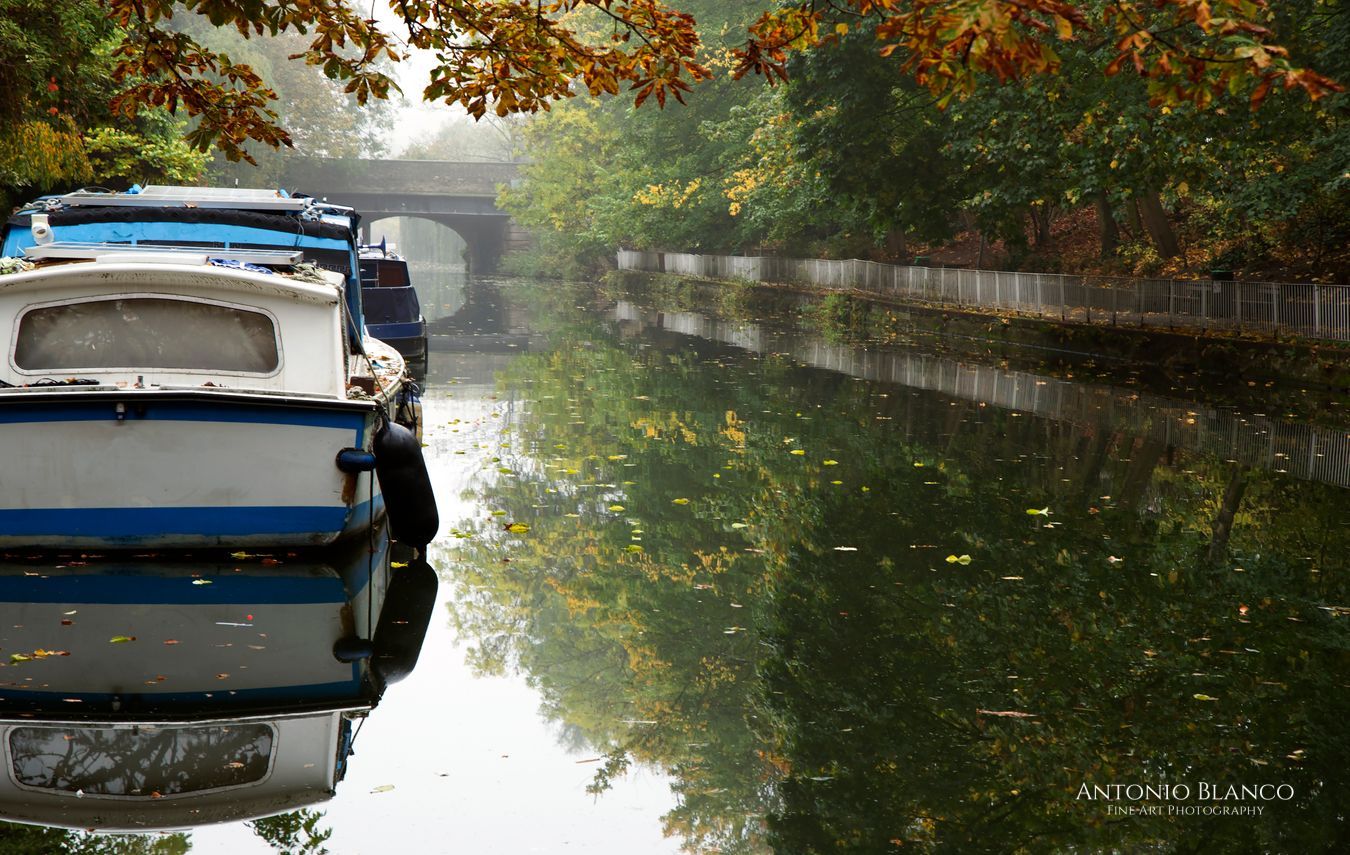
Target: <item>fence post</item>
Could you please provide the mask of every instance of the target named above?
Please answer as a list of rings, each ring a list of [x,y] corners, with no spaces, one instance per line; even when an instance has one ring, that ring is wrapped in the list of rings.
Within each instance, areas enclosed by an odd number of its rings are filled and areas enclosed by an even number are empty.
[[[1320,288],[1315,282],[1312,286],[1313,294],[1314,324],[1314,335],[1320,338],[1321,333],[1320,302]]]
[[[1168,323],[1169,329],[1175,327],[1175,280],[1168,279]]]

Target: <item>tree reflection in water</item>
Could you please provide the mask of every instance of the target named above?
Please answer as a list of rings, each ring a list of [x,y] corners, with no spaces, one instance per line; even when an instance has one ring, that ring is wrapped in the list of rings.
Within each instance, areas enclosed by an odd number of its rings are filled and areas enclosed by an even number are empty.
[[[479,669],[520,668],[542,693],[545,712],[607,754],[598,790],[634,759],[666,769],[680,800],[665,825],[693,851],[754,852],[892,851],[898,847],[974,851],[1137,848],[1219,851],[1320,849],[1341,837],[1350,749],[1344,729],[1345,620],[1350,494],[1333,486],[1297,481],[1090,425],[1063,423],[902,387],[864,382],[688,340],[614,339],[604,327],[555,313],[553,351],[520,357],[501,382],[520,403],[502,464],[512,475],[482,486],[481,506],[506,513],[469,526],[450,577],[458,589],[454,619]],[[1104,804],[1076,799],[1081,784],[1202,783],[1292,785],[1293,800],[1265,804],[1261,815],[1112,817]],[[500,518],[528,523],[528,533],[503,532]]]

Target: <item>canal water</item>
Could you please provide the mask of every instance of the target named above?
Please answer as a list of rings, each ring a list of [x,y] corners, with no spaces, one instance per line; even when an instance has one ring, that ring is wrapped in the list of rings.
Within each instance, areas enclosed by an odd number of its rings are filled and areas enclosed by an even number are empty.
[[[828,852],[1141,850],[1328,851],[1346,836],[1350,639],[1350,420],[1333,397],[1255,379],[1173,377],[1160,370],[1041,352],[982,354],[979,343],[933,338],[879,342],[783,300],[734,299],[708,292],[476,280],[454,298],[438,293],[425,400],[425,443],[441,511],[442,533],[428,555],[442,585],[417,670],[390,689],[364,725],[337,798],[302,817],[330,852]],[[245,824],[191,830],[191,852],[274,851]]]

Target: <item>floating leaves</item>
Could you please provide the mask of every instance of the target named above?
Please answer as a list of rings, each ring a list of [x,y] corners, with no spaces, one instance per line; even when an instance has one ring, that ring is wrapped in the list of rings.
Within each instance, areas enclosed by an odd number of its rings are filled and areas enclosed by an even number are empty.
[[[195,586],[200,586],[213,584],[212,580],[204,579],[194,579],[191,584]]]
[[[804,456],[806,453],[806,451],[802,449],[792,449],[789,453],[796,456]]]
[[[622,512],[626,510],[625,506],[618,504],[611,504],[608,508],[609,511],[617,513]]]
[[[833,466],[838,465],[839,461],[832,459],[826,459],[822,461],[822,465],[827,466]]]
[[[1219,700],[1219,698],[1201,693],[1197,693],[1193,695],[1194,700],[1205,702],[1215,702]]]
[[[372,794],[388,792],[395,789],[394,785],[390,784],[383,784],[375,787],[370,791]]]
[[[1049,516],[1051,512],[1048,506],[1040,509],[1030,508],[1026,510],[1026,514],[1033,516]]]
[[[687,505],[690,503],[690,499],[681,497],[681,498],[672,499],[672,503],[678,505]]]
[[[137,639],[135,636],[116,635],[110,638],[109,643],[115,644],[133,642]]]
[[[514,534],[522,534],[529,531],[529,525],[519,522],[511,522],[504,525],[504,530]]]
[[[959,556],[950,553],[945,559],[947,563],[954,564],[960,564],[964,566],[971,564],[973,559],[969,554],[963,554]]]
[[[643,548],[639,545],[635,544],[630,544],[624,547],[624,551],[629,553],[638,554],[644,552]]]

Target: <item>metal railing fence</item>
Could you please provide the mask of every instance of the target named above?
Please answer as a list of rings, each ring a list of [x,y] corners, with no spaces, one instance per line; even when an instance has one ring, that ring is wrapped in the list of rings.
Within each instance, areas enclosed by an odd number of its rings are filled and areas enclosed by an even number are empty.
[[[1213,329],[1289,335],[1350,342],[1350,286],[1303,283],[1158,279],[904,266],[860,260],[799,259],[767,256],[728,256],[622,250],[616,254],[619,269],[681,274],[689,276],[804,285],[835,290],[855,290],[923,302],[995,309],[1083,323],[1156,327]]]

